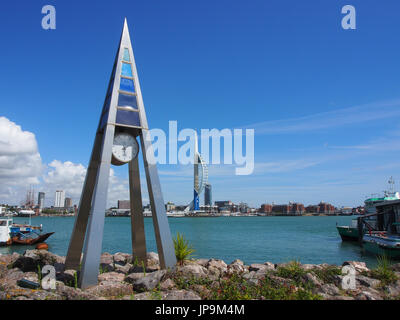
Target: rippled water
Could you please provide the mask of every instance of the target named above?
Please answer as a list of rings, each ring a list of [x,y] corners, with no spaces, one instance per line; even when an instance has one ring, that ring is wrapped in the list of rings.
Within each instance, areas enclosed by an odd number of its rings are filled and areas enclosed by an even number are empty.
[[[360,247],[355,243],[342,243],[336,229],[336,223],[343,225],[348,225],[353,217],[338,216],[330,217],[228,217],[206,218],[168,218],[173,236],[178,232],[183,234],[194,246],[196,258],[219,258],[229,263],[235,259],[242,259],[246,264],[269,261],[276,263],[297,259],[303,263],[327,263],[341,265],[343,261],[350,260],[366,261],[369,266],[373,266],[377,263],[375,256],[365,255]],[[75,217],[36,217],[31,219],[33,225],[43,224],[44,232],[56,232],[47,241],[50,251],[60,255],[66,255]],[[103,252],[131,252],[130,227],[130,217],[106,217],[103,245]],[[156,246],[151,218],[145,218],[146,235],[148,251],[156,251]],[[10,247],[0,247],[0,253],[24,252],[29,246],[12,246]],[[28,218],[15,218],[14,222],[27,222]]]

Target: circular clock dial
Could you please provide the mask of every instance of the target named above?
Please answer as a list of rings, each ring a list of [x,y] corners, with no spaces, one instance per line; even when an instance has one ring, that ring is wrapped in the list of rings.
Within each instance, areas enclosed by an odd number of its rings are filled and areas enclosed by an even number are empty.
[[[120,133],[115,135],[112,149],[113,156],[117,159],[116,160],[120,162],[125,163],[129,162],[137,156],[139,148],[138,144],[136,140],[132,135],[125,133]]]

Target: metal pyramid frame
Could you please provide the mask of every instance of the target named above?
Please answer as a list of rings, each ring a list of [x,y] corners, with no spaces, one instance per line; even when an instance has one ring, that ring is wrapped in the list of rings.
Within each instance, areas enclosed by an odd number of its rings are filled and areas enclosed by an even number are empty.
[[[103,236],[110,168],[112,161],[112,148],[115,135],[120,132],[127,133],[140,138],[141,151],[143,158],[157,246],[161,268],[173,268],[176,263],[175,252],[167,217],[152,145],[135,62],[128,29],[127,20],[125,19],[122,33],[98,127],[86,176],[80,200],[79,208],[69,245],[64,269],[80,269],[79,286],[85,288],[97,285]],[[144,227],[138,156],[129,162],[129,176],[131,223],[133,259],[145,264],[147,254]]]

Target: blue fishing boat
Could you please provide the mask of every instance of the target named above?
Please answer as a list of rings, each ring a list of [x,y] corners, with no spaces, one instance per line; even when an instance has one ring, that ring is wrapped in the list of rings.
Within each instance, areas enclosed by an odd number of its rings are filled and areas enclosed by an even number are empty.
[[[0,219],[0,246],[4,246],[16,244],[21,245],[32,245],[43,242],[55,232],[42,234],[42,225],[38,226],[27,225],[23,224],[14,224],[12,219]]]

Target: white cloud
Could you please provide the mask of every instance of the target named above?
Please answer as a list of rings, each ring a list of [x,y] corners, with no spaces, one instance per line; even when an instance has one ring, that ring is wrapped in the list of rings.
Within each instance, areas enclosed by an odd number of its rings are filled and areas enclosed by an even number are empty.
[[[26,191],[31,184],[38,184],[40,175],[42,171],[42,164],[35,136],[32,132],[23,131],[21,127],[15,123],[4,117],[0,117],[0,202],[9,202],[20,203],[25,197]]]
[[[54,160],[48,165],[50,169],[47,172],[43,178],[44,184],[44,189],[46,193],[46,205],[54,205],[55,190],[64,190],[66,194],[66,197],[70,197],[73,199],[73,203],[78,205],[86,174],[86,167],[81,164],[73,163],[69,161],[62,162],[58,160]],[[116,206],[118,200],[129,199],[129,190],[128,181],[115,176],[114,170],[111,167],[110,172],[107,207]]]

